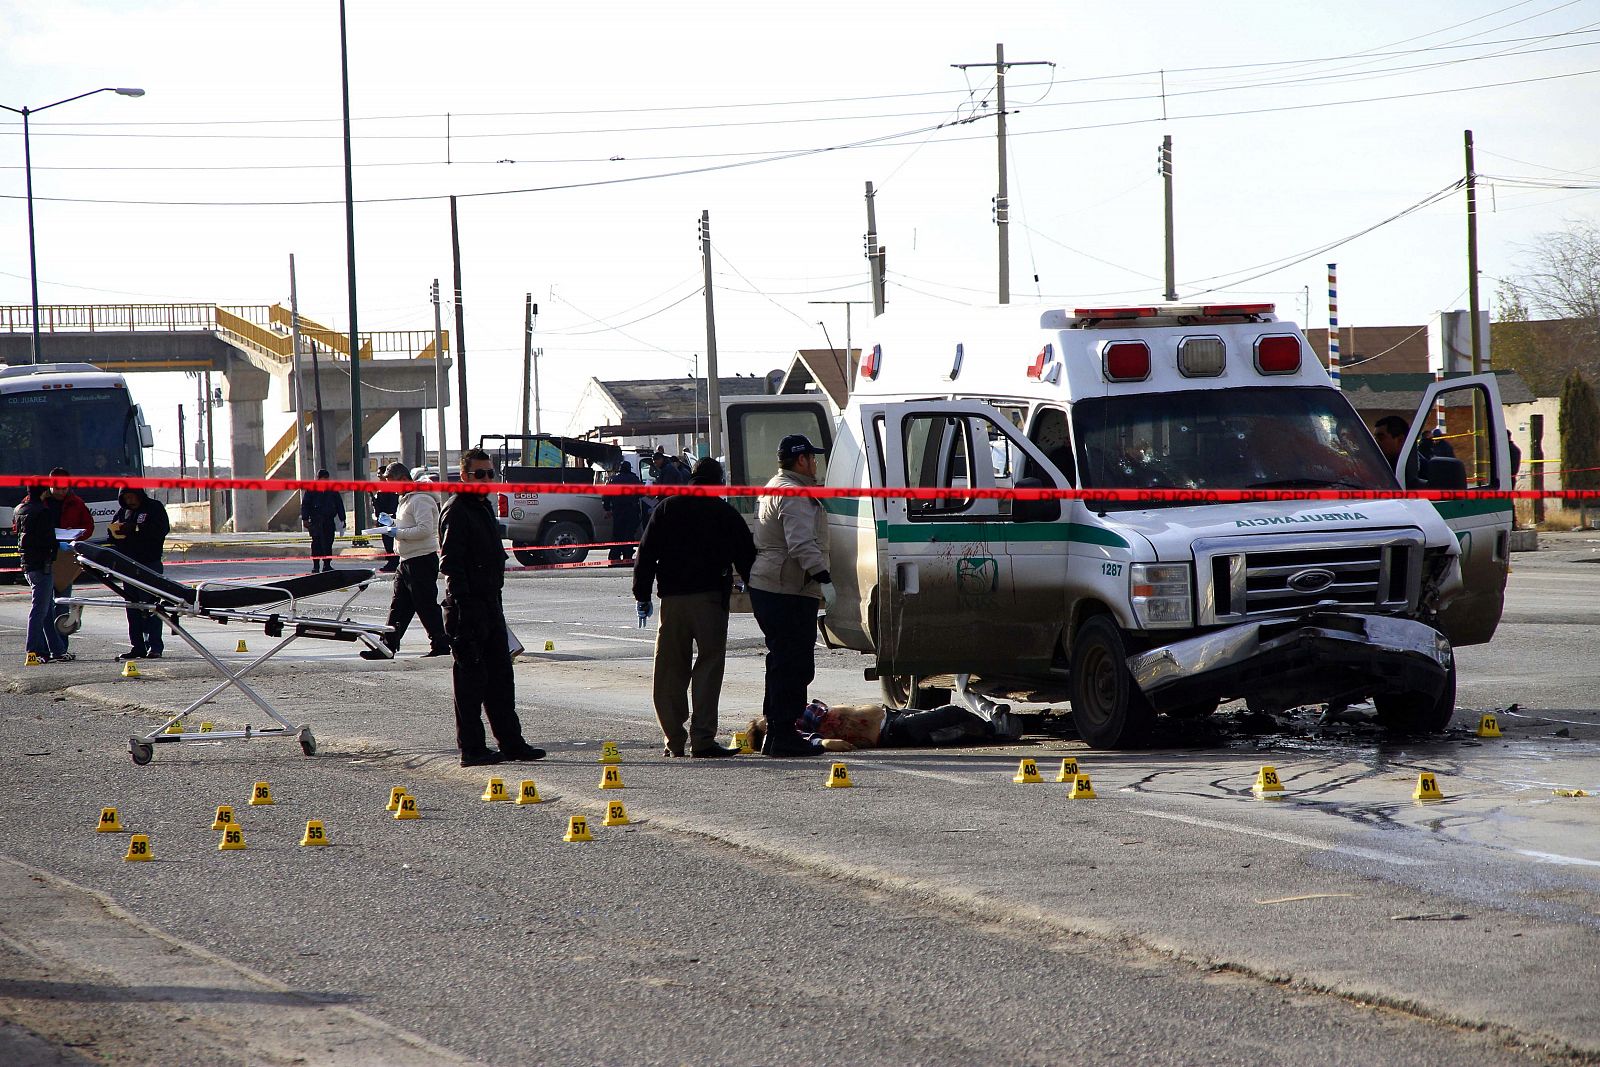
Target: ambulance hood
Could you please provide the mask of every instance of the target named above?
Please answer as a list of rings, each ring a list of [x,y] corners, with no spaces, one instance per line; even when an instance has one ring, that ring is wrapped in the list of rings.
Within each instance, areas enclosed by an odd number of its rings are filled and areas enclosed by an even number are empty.
[[[1248,537],[1257,539],[1277,533],[1308,533],[1327,532],[1349,537],[1367,531],[1421,529],[1428,547],[1456,545],[1456,539],[1430,502],[1400,499],[1360,501],[1315,500],[1298,502],[1230,503],[1136,511],[1109,512],[1102,521],[1111,529],[1139,536],[1153,544],[1158,561],[1191,560],[1193,542],[1202,538]]]

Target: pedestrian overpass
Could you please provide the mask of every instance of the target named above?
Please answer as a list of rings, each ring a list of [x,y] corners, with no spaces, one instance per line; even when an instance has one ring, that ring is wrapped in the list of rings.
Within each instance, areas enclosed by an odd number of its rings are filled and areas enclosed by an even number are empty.
[[[40,363],[86,362],[114,372],[212,372],[220,375],[231,418],[230,458],[235,478],[310,477],[315,471],[311,457],[299,454],[297,429],[304,428],[308,441],[317,441],[317,387],[320,381],[323,439],[314,450],[336,477],[353,477],[349,336],[300,315],[301,350],[296,360],[291,333],[291,312],[282,305],[174,304],[43,305],[39,309]],[[402,461],[411,467],[424,464],[423,421],[426,410],[449,404],[449,336],[436,351],[434,331],[361,331],[359,338],[363,446],[395,417],[399,419]],[[298,514],[297,493],[235,492],[233,514],[236,531],[294,528]],[[0,305],[0,365],[22,364],[31,361],[32,308]],[[269,445],[264,430],[264,408],[272,381],[281,383],[282,410],[296,417],[283,435]],[[296,408],[297,378],[301,402]]]

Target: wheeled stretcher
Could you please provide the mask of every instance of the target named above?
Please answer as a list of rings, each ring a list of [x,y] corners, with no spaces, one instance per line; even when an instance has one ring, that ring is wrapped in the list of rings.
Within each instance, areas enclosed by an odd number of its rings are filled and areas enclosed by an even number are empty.
[[[73,549],[83,570],[109,588],[117,598],[77,596],[57,599],[63,605],[125,608],[157,614],[175,634],[225,678],[153,732],[130,737],[129,750],[135,765],[149,764],[156,744],[275,737],[296,737],[307,757],[316,754],[316,741],[308,724],[293,725],[258,691],[247,682],[245,677],[299,638],[360,642],[374,649],[385,648],[381,640],[392,628],[340,617],[373,579],[373,570],[333,570],[269,581],[207,579],[193,585],[174,581],[111,548],[89,543],[75,543]],[[221,624],[236,622],[259,624],[276,643],[238,669],[228,666],[186,630],[183,620],[200,617]],[[168,730],[230,687],[237,689],[278,724],[228,731]],[[329,616],[305,614],[301,601],[318,595],[349,591],[349,595]]]

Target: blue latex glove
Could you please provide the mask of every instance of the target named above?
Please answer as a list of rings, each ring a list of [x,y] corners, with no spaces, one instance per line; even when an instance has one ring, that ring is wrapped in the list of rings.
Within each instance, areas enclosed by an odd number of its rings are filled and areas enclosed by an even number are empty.
[[[637,612],[638,624],[640,628],[644,627],[647,619],[651,617],[653,610],[653,606],[651,601],[639,601],[637,604]]]

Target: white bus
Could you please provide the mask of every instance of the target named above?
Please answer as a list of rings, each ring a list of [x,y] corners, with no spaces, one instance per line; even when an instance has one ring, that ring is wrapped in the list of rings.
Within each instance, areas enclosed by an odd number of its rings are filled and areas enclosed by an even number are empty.
[[[79,478],[141,477],[144,473],[143,449],[153,446],[152,433],[122,376],[81,362],[7,367],[0,370],[0,474],[45,475],[54,467],[63,466]],[[18,567],[16,537],[11,528],[12,510],[26,494],[21,488],[0,489],[0,578],[9,578]],[[88,505],[101,535],[117,508],[116,489],[76,489]]]

